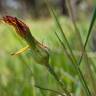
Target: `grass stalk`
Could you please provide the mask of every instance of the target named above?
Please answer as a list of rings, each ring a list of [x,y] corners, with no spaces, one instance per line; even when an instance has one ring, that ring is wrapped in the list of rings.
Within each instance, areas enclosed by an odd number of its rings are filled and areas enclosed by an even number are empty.
[[[35,86],[35,87],[41,89],[42,90],[49,91],[59,94],[57,95],[65,96],[67,96],[63,94],[58,91],[53,90],[48,88],[44,88],[40,86],[36,85]]]
[[[35,90],[34,87],[38,88],[42,90],[50,91],[54,93],[58,94],[62,96],[67,96],[62,93],[55,90],[54,90],[47,88],[42,87],[35,84],[33,84],[32,89],[33,87],[33,92],[31,92],[35,94]],[[32,77],[34,77],[34,76],[33,72],[31,68],[23,56],[21,56],[23,55],[19,56],[21,62],[22,61],[24,63],[29,70],[31,74]],[[50,73],[54,75],[55,79],[58,80],[58,81],[61,87],[61,85],[63,85],[60,81],[59,80],[59,79],[56,74],[53,70],[53,68],[49,67],[49,66],[48,64],[47,68],[50,72]],[[62,87],[65,91],[65,89],[63,87],[63,86]],[[70,96],[72,95],[67,95]],[[35,96],[34,94],[33,96]],[[66,89],[66,91],[67,91],[67,90]]]
[[[80,59],[78,63],[79,65],[81,64],[83,56],[84,55],[84,59],[86,64],[86,67],[88,71],[87,71],[89,75],[90,78],[89,78],[93,87],[93,90],[94,90],[94,94],[96,94],[96,91],[95,90],[96,90],[95,86],[94,85],[95,85],[95,82],[94,81],[95,81],[93,75],[92,75],[92,69],[90,68],[90,63],[89,62],[91,62],[91,59],[90,58],[89,59],[87,53],[86,53],[85,47],[86,47],[88,41],[88,39],[92,30],[92,28],[94,24],[94,21],[95,21],[93,16],[93,18],[91,22],[93,22],[93,23],[91,23],[89,28],[88,35],[85,42],[84,47],[83,46],[82,38],[81,38],[80,32],[77,26],[76,21],[74,17],[75,17],[73,13],[73,8],[72,8],[72,5],[70,0],[66,0],[66,3],[69,11],[70,17],[72,18],[72,22],[76,32],[76,36],[78,36],[80,45],[82,52]],[[91,64],[92,66],[93,64]],[[95,13],[95,12],[94,12]],[[94,15],[93,15],[94,16]]]
[[[73,62],[75,61],[71,58],[72,61],[74,65],[74,67],[76,71],[77,72],[81,82],[84,89],[87,95],[88,96],[92,96],[90,91],[85,80],[83,75],[79,67],[76,63],[77,62]],[[64,45],[61,41],[58,35],[57,35],[62,46],[64,49]]]
[[[83,75],[78,65],[77,66],[77,62],[74,55],[70,46],[64,33],[61,26],[55,13],[53,9],[48,3],[48,1],[46,2],[50,12],[52,13],[50,14],[53,14],[55,20],[57,25],[60,30],[60,31],[62,34],[62,35],[64,38],[69,49],[73,58],[75,59],[73,60],[72,61],[74,66],[76,71],[77,71],[79,77],[85,91],[87,96],[92,96],[90,91],[85,80]],[[61,45],[63,46],[62,43]]]
[[[62,35],[62,36],[64,39],[68,48],[71,55],[76,62],[77,62],[75,57],[70,46],[66,37],[60,24],[55,12],[53,8],[52,9],[52,5],[51,7],[48,1],[49,0],[45,0],[45,2],[51,15],[52,15],[55,22],[55,23],[60,31],[60,32]]]
[[[64,87],[64,84],[59,78],[50,64],[46,64],[46,66],[49,72],[53,75],[55,79],[61,87],[66,95],[69,96],[71,96],[70,92],[65,88],[67,87]]]
[[[86,40],[84,44],[84,51],[85,51],[88,41],[92,31],[92,29],[94,25],[96,18],[96,9],[95,7],[93,14],[93,15],[89,28]],[[79,61],[79,65],[80,65],[84,54],[83,55],[83,51]]]

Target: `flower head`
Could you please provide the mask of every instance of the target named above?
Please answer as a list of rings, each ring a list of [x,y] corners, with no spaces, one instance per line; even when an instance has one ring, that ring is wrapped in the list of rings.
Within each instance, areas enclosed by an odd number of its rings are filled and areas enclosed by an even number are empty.
[[[4,16],[2,20],[6,23],[13,26],[16,30],[16,31],[20,37],[21,36],[24,40],[25,39],[29,46],[31,50],[33,57],[35,60],[36,61],[40,64],[48,64],[49,58],[49,54],[47,48],[36,40],[32,35],[28,26],[20,20],[15,17],[9,16]],[[22,52],[20,51],[23,51],[27,48],[23,48],[23,49],[16,53],[17,54]]]
[[[3,16],[3,21],[6,23],[15,27],[16,31],[20,36],[24,38],[29,34],[30,34],[29,31],[29,29],[25,23],[24,23],[20,20],[19,20],[15,17],[9,16],[5,16],[4,18]]]

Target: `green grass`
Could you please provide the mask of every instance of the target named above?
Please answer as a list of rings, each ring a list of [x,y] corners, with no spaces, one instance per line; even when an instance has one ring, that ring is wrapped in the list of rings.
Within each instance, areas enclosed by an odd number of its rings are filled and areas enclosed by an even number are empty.
[[[15,30],[11,27],[7,25],[3,24],[1,24],[0,27],[0,96],[58,96],[58,92],[62,94],[63,92],[62,88],[60,88],[60,87],[54,78],[48,71],[45,67],[38,64],[34,61],[29,50],[19,56],[11,56],[10,53],[14,52],[19,49],[27,45],[22,39],[15,34]],[[58,27],[57,29],[56,24],[53,19],[48,19],[46,20],[41,20],[37,21],[31,20],[25,20],[26,23],[29,27],[33,36],[39,41],[46,45],[51,49],[50,62],[50,63],[53,67],[56,73],[62,81],[69,92],[70,92],[76,96],[85,96],[84,89],[83,91],[82,85],[80,82],[80,80],[76,71],[73,65],[70,61],[66,54],[63,50],[62,46],[59,41],[54,32],[54,30],[58,30]],[[72,51],[76,51],[79,49],[80,51],[78,44],[78,38],[76,38],[76,35],[74,27],[73,28],[72,24],[69,19],[64,17],[60,17],[60,23],[65,33],[67,39],[70,45]],[[86,39],[88,27],[88,24],[91,22],[84,20],[86,21],[81,21],[77,23],[79,27],[81,33],[80,33],[82,38],[83,44]],[[87,77],[87,74],[86,76],[88,70],[85,70],[85,63],[83,59],[81,66],[81,69],[82,73],[85,73],[84,77]],[[87,84],[92,93],[94,93],[93,88],[91,82],[91,80],[88,76]],[[79,60],[79,56],[76,55],[76,60]],[[41,88],[39,88],[33,85],[35,84]],[[94,76],[95,78],[95,73],[92,69]],[[61,37],[59,38],[63,40],[63,38]],[[84,25],[84,26],[82,25],[83,23]],[[60,33],[59,36],[61,36]],[[95,63],[94,66],[96,65]]]

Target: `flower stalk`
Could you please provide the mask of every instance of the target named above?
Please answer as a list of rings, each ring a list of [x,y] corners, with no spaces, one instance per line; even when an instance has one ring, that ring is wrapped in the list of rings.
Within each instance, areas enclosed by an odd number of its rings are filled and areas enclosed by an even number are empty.
[[[67,96],[71,96],[67,89],[65,88],[63,83],[62,83],[57,75],[51,66],[50,67],[49,60],[49,51],[47,47],[43,45],[35,39],[32,35],[28,26],[20,20],[15,17],[10,16],[7,16],[3,17],[2,21],[14,27],[18,35],[24,39],[28,44],[28,46],[19,50],[19,51],[11,55],[17,55],[23,52],[29,48],[31,49],[33,59],[39,64],[46,66],[46,67],[48,70],[54,77],[58,82],[58,83],[64,91]]]

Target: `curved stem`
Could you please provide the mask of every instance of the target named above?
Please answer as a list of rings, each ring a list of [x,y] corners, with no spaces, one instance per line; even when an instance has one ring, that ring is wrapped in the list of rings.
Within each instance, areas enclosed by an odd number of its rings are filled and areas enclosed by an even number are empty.
[[[40,86],[36,85],[35,86],[35,87],[43,90],[50,91],[51,91],[58,94],[62,96],[67,96],[59,92],[48,88],[44,88]]]
[[[70,92],[65,88],[63,83],[59,78],[52,67],[48,64],[46,64],[46,66],[49,71],[54,77],[63,90],[67,96],[71,96]]]

